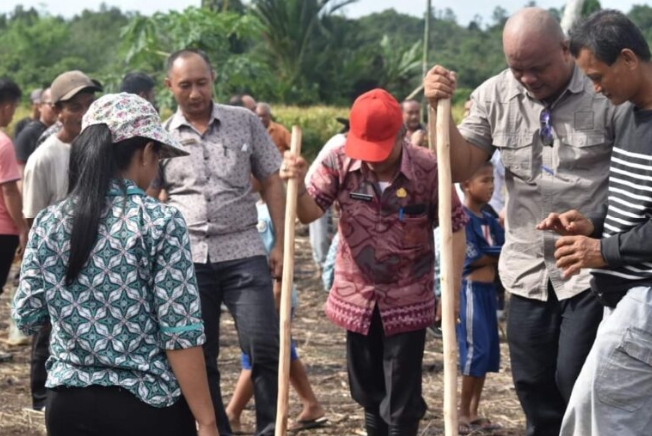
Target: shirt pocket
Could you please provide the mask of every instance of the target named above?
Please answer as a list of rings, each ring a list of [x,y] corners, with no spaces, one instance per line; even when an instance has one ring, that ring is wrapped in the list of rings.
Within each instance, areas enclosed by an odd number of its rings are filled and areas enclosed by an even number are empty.
[[[611,151],[611,145],[607,142],[603,132],[575,132],[571,134],[564,136],[561,140],[558,153],[559,157],[558,168],[563,170],[586,169],[594,169],[596,164],[602,163],[609,159]]]
[[[633,412],[649,401],[650,389],[652,382],[652,333],[639,329],[630,327],[625,332],[618,346],[611,351],[603,367],[599,370],[595,384],[597,397],[601,402],[626,411]]]
[[[400,231],[400,239],[401,243],[399,246],[408,250],[412,250],[416,249],[420,250],[431,245],[429,243],[429,239],[434,241],[434,237],[432,225],[426,212],[414,215],[405,214],[402,220],[399,219],[397,224]]]
[[[217,143],[213,153],[216,164],[217,173],[224,184],[229,187],[238,188],[250,187],[251,167],[250,159],[251,153],[251,143],[248,141],[242,142],[228,141],[222,141]]]
[[[506,177],[518,178],[527,183],[532,182],[536,174],[534,170],[534,149],[535,143],[534,138],[534,134],[518,135],[508,135],[496,135],[494,138],[494,146],[499,148],[501,153],[501,158],[505,171]]]

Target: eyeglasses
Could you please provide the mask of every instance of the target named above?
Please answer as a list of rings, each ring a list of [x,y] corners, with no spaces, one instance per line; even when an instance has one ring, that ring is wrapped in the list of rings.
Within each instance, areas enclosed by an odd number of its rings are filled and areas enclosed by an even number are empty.
[[[539,135],[542,142],[546,146],[553,146],[554,140],[551,122],[551,112],[549,108],[544,108],[540,115],[540,128]]]

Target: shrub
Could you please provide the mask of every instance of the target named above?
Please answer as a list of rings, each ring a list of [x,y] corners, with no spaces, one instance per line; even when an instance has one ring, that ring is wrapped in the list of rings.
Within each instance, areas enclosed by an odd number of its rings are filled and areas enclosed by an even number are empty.
[[[336,119],[337,117],[348,118],[349,108],[341,107],[317,106],[308,107],[286,106],[273,106],[272,111],[275,121],[283,125],[290,130],[294,124],[302,129],[302,155],[310,162],[314,159],[322,147],[330,138],[341,130],[343,126]]]

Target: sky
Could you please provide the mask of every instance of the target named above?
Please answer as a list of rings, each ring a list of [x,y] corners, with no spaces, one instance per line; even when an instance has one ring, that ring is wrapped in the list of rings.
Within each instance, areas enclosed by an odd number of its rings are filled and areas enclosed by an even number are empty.
[[[527,0],[462,0],[443,2],[432,0],[434,9],[443,9],[450,7],[457,16],[458,22],[466,24],[473,19],[475,15],[480,15],[486,23],[490,22],[492,11],[499,5],[511,13],[523,6]],[[102,0],[1,0],[0,5],[0,13],[10,12],[20,3],[26,8],[34,7],[39,10],[46,11],[54,15],[62,15],[70,18],[84,9],[98,10]],[[399,12],[414,15],[423,16],[427,0],[360,0],[346,8],[345,15],[352,17],[357,17],[386,9],[393,8]],[[181,10],[188,6],[199,5],[202,0],[139,0],[135,2],[131,0],[107,0],[103,2],[110,6],[116,6],[125,11],[136,10],[146,15],[159,11],[167,11],[171,9]],[[602,7],[618,9],[628,12],[634,4],[646,3],[646,0],[600,0]],[[565,0],[537,0],[537,5],[546,8],[563,6]]]

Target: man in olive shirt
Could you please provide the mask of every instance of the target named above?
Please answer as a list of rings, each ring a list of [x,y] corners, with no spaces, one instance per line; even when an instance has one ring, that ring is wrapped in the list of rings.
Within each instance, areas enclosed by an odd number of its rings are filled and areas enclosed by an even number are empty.
[[[509,69],[488,80],[473,93],[470,113],[458,128],[451,122],[451,164],[454,181],[464,181],[499,148],[504,166],[508,199],[506,206],[506,239],[499,265],[501,281],[511,294],[508,323],[508,336],[513,377],[518,396],[527,418],[527,435],[558,436],[564,412],[574,384],[594,340],[603,309],[590,292],[588,271],[566,280],[556,265],[554,254],[558,234],[536,231],[536,225],[552,211],[575,209],[585,212],[593,210],[605,201],[611,149],[622,110],[614,108],[604,96],[594,94],[592,84],[575,65],[560,25],[546,11],[538,8],[525,8],[510,18],[503,29],[503,45]],[[426,96],[435,109],[439,99],[452,97],[456,86],[455,74],[437,65],[427,73],[424,83]]]
[[[223,105],[212,102],[214,72],[205,54],[194,50],[182,50],[169,56],[166,85],[172,92],[179,106],[177,111],[164,125],[182,144],[191,155],[177,162],[173,159],[162,163],[160,172],[149,193],[157,198],[163,188],[169,196],[169,203],[181,211],[188,225],[194,265],[199,286],[206,340],[204,347],[209,385],[220,432],[224,436],[232,435],[222,401],[218,366],[220,306],[224,302],[235,319],[241,347],[251,358],[253,383],[256,406],[257,435],[271,436],[274,432],[276,409],[278,358],[278,320],[275,312],[272,288],[272,277],[280,281],[282,270],[285,191],[278,173],[282,157],[255,113],[243,108]],[[257,227],[257,212],[250,179],[251,174],[262,184],[275,232],[276,243],[269,255],[269,263]]]

